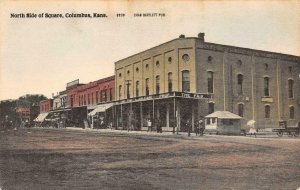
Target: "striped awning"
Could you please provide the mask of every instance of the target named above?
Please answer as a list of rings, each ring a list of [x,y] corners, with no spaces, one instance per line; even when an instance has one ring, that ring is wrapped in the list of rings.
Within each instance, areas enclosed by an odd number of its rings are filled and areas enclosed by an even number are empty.
[[[112,106],[114,105],[111,103],[107,103],[109,104],[105,104],[99,105],[92,111],[87,115],[91,116],[95,115],[95,114],[100,112],[104,112]]]
[[[34,121],[39,122],[43,122],[48,115],[50,113],[48,112],[44,113],[39,114],[37,118],[35,119],[34,120]]]

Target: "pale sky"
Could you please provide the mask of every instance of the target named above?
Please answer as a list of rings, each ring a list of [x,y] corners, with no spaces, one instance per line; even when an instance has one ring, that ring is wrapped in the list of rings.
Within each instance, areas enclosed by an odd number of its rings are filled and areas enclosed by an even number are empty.
[[[77,79],[82,83],[88,83],[114,74],[114,62],[178,37],[181,33],[189,37],[196,37],[199,32],[205,32],[205,41],[216,43],[290,54],[300,56],[300,1],[162,1],[115,1],[111,2],[105,1],[70,1],[28,1],[24,2],[10,1],[0,1],[0,100],[7,99],[14,99],[26,94],[43,94],[49,97],[54,93],[64,90],[67,82]],[[11,13],[62,13],[95,13],[107,13],[108,18],[65,18],[61,19],[55,18],[10,18]],[[166,17],[146,17],[138,18],[133,16],[134,13],[165,13]],[[116,13],[125,13],[125,18],[117,18]]]

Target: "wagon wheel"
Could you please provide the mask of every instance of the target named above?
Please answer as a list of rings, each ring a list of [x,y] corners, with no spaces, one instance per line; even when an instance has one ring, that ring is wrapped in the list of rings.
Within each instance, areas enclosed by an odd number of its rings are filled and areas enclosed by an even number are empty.
[[[281,137],[283,136],[283,132],[282,131],[278,131],[277,134],[280,138]]]

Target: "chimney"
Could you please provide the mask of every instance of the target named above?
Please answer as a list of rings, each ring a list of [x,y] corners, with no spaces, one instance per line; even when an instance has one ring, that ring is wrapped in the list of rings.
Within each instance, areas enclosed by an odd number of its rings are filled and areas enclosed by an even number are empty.
[[[178,37],[181,38],[185,38],[185,36],[186,35],[182,34]]]
[[[205,33],[199,33],[198,36],[199,39],[204,42],[204,39]]]

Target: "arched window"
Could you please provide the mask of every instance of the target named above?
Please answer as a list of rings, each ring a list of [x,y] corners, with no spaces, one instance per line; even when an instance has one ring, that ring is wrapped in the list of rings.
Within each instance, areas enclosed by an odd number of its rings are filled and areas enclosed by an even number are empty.
[[[242,95],[243,93],[243,75],[242,74],[238,74],[237,77],[238,90],[237,88],[238,95]]]
[[[136,97],[140,96],[139,95],[139,81],[136,81]]]
[[[213,58],[211,57],[213,56],[208,56],[207,60],[208,60],[209,63],[211,63]]]
[[[172,92],[172,72],[169,72],[168,75],[168,92]]]
[[[145,81],[145,85],[146,89],[145,87],[146,93],[145,93],[147,97],[149,94],[149,79],[148,77]]]
[[[214,112],[214,103],[212,102],[211,101],[208,105],[208,113],[210,114]]]
[[[98,103],[98,99],[99,99],[98,95],[98,91],[96,91],[96,103]]]
[[[269,85],[269,78],[268,77],[264,77],[264,96],[270,96]]]
[[[288,90],[289,98],[293,98],[294,93],[293,92],[293,85],[294,81],[291,79],[289,79],[288,82]]]
[[[182,91],[185,92],[190,92],[190,82],[189,71],[182,71]]]
[[[265,71],[269,70],[268,69],[268,64],[266,62],[264,65]]]
[[[238,66],[241,66],[242,65],[242,61],[240,60],[238,60],[237,63]]]
[[[270,111],[270,105],[265,105],[265,118],[270,118],[270,113],[271,109]]]
[[[159,94],[160,90],[160,77],[158,74],[156,77],[156,94]]]
[[[239,105],[238,103],[238,114],[240,117],[244,117],[244,104],[240,103]]]
[[[119,85],[119,99],[121,99],[122,95],[122,85]],[[101,97],[101,96],[100,95],[100,97]]]
[[[294,113],[295,109],[294,111],[294,106],[290,106],[289,109],[289,113],[290,117],[289,115],[290,119],[296,119],[294,117]]]
[[[104,89],[103,92],[103,98],[106,103],[107,100],[107,89]]]
[[[111,102],[113,98],[112,89],[111,87],[109,91],[110,95],[110,100]]]
[[[292,73],[292,66],[289,66],[289,73]]]
[[[127,84],[127,99],[131,98],[130,97],[130,85],[131,85],[129,81],[128,80],[126,86]]]
[[[212,71],[208,71],[207,73],[208,75],[207,79],[208,85],[208,93],[213,93],[213,84],[214,86],[213,82],[214,82],[213,76],[213,72]]]

